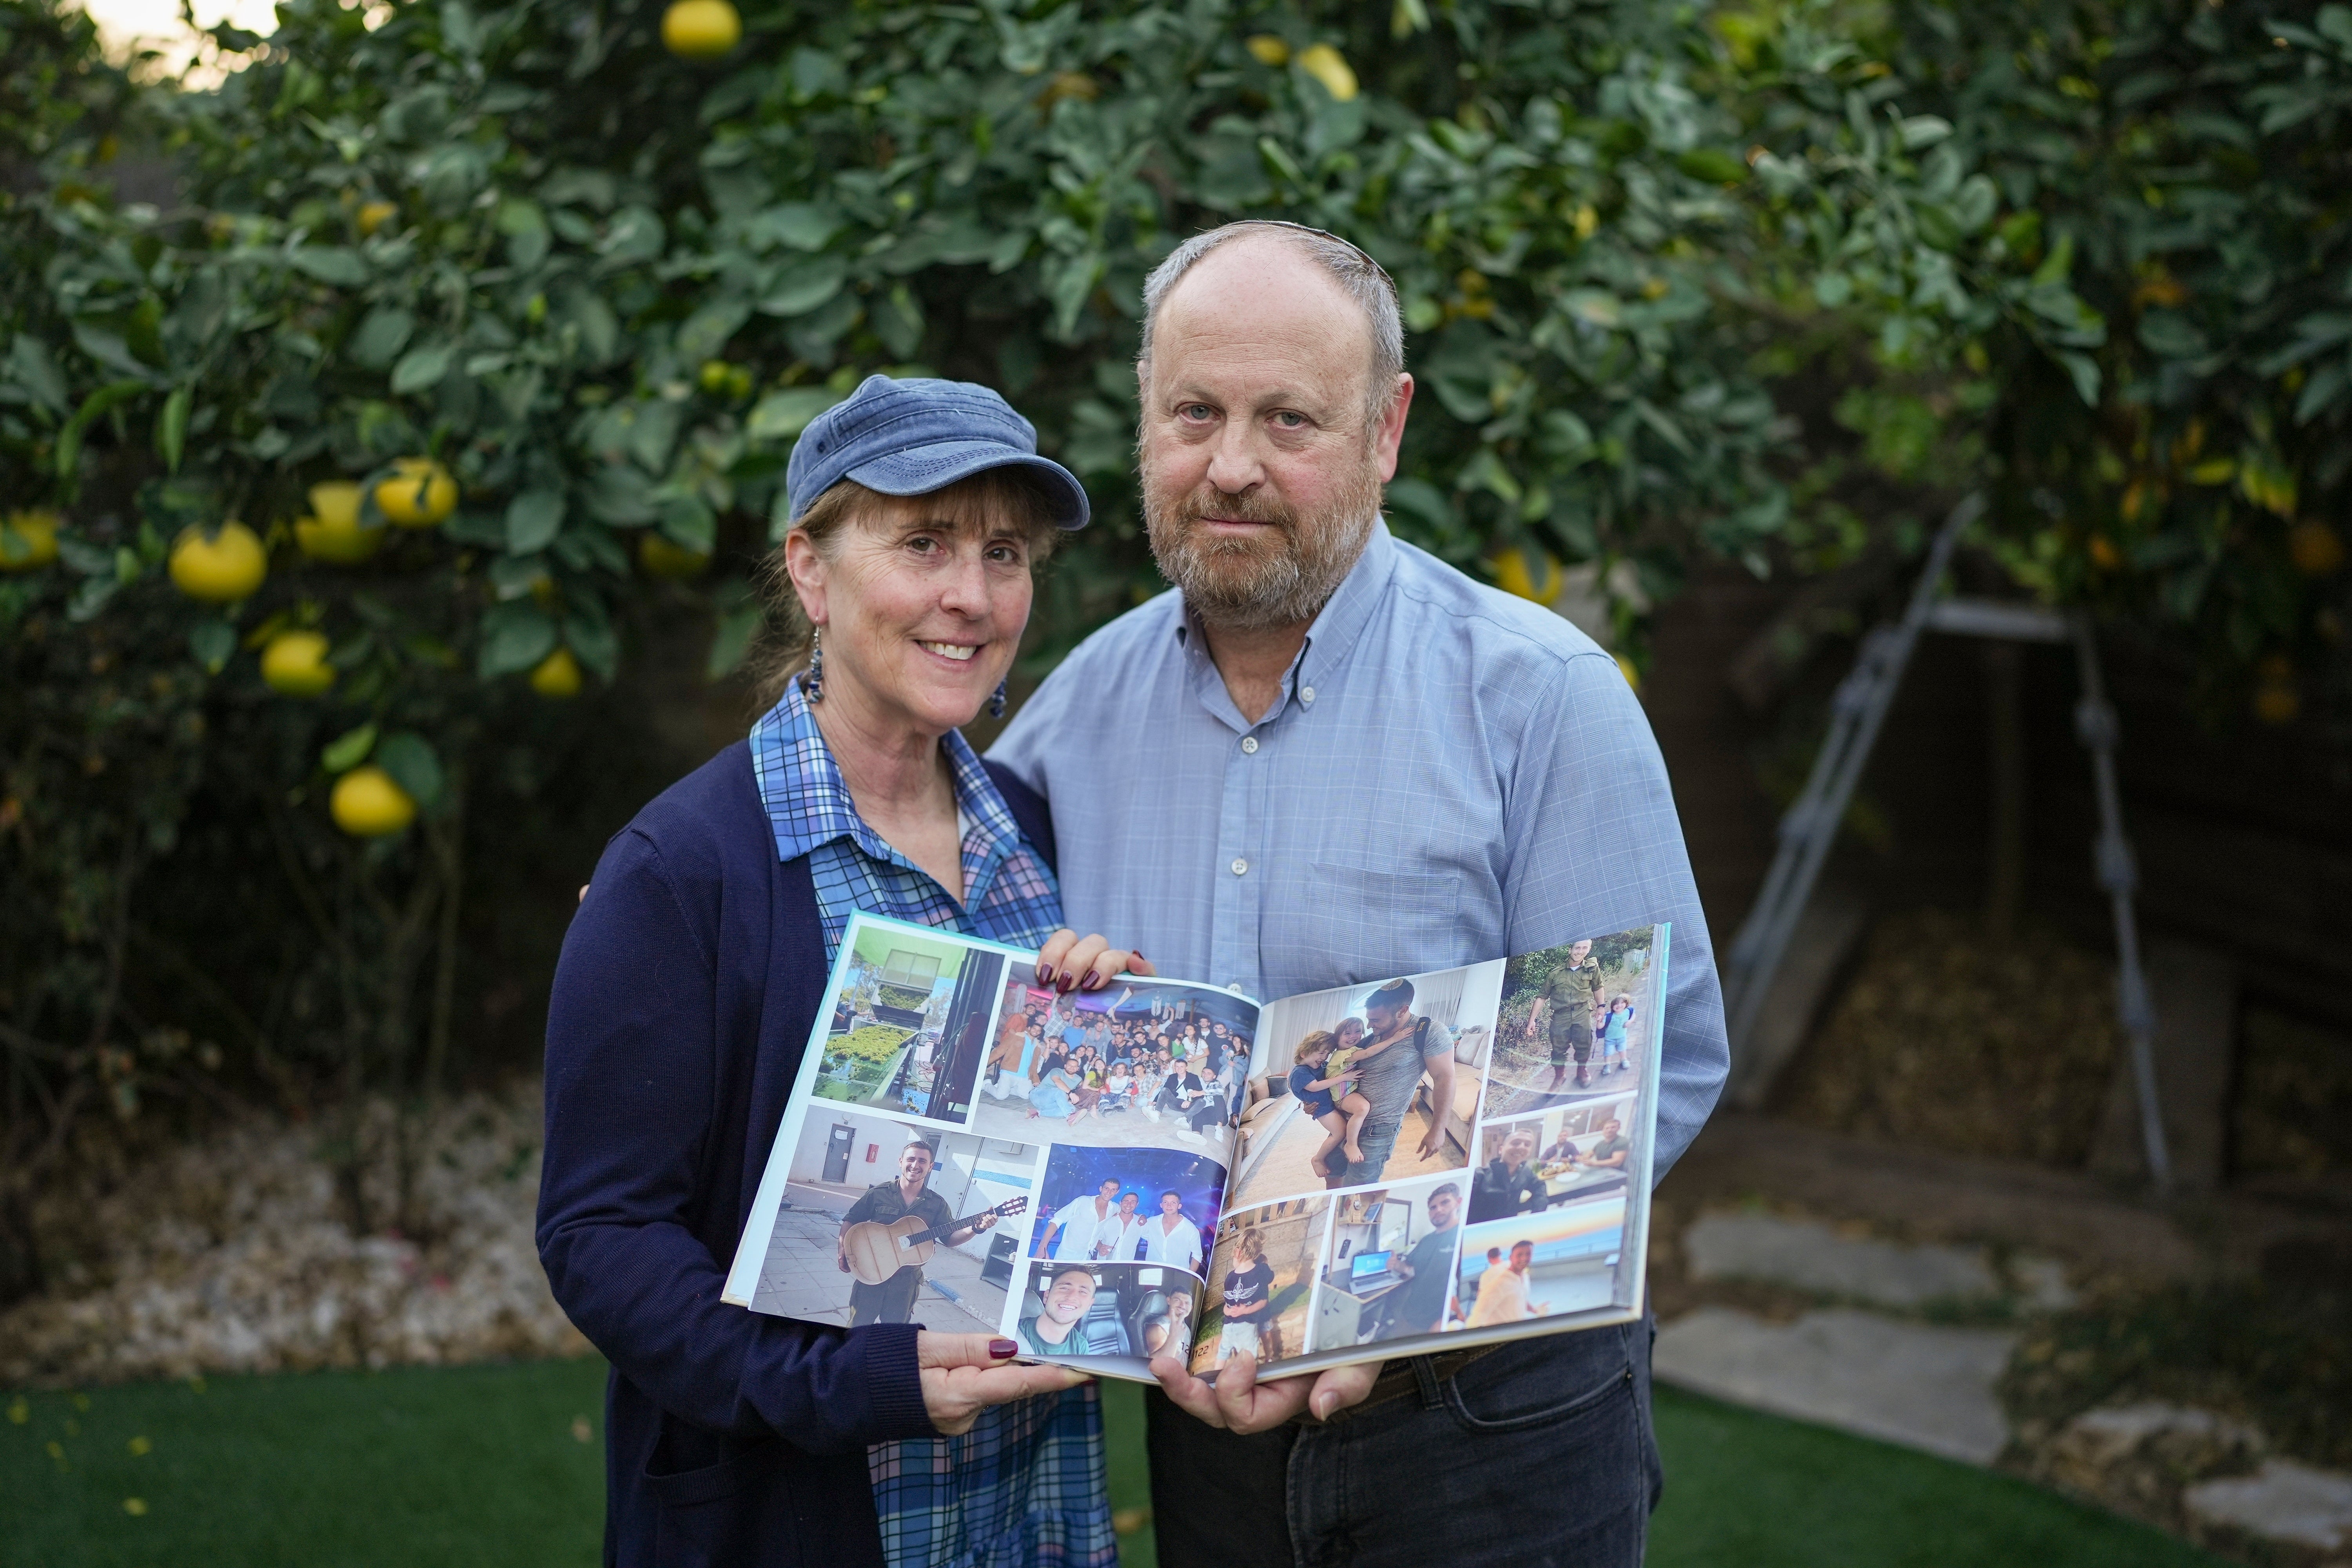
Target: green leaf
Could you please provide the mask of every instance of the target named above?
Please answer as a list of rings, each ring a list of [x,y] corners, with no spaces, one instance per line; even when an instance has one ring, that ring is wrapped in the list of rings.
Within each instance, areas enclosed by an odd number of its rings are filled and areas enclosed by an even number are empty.
[[[739,578],[728,582],[719,592],[716,604],[717,618],[706,668],[707,678],[716,681],[733,673],[743,662],[765,622],[765,606],[751,584]]]
[[[1733,153],[1718,148],[1700,147],[1683,152],[1675,159],[1675,167],[1686,176],[1711,184],[1727,184],[1741,182],[1749,174],[1749,169],[1744,161]]]
[[[787,318],[806,314],[829,301],[841,290],[846,277],[845,264],[839,258],[823,258],[787,266],[773,275],[761,294],[757,308],[761,314]]]
[[[844,219],[831,209],[803,203],[788,203],[774,206],[756,216],[747,226],[747,236],[756,240],[765,238],[807,251],[821,250],[844,226]]]
[[[136,381],[117,381],[91,394],[60,432],[54,455],[58,475],[70,481],[78,467],[82,433],[92,421],[132,396],[149,389],[144,383]]]
[[[374,722],[367,722],[345,732],[323,748],[320,754],[321,766],[329,773],[340,774],[358,765],[364,761],[376,743],[378,730]]]
[[[406,343],[415,323],[413,313],[398,307],[381,306],[371,311],[349,341],[347,349],[353,362],[366,368],[380,370],[391,364]]]
[[[526,596],[493,605],[481,620],[478,673],[482,679],[492,679],[532,668],[552,652],[558,642],[557,625],[534,600]]]
[[[676,342],[677,353],[681,360],[691,365],[717,356],[752,313],[748,300],[719,300],[699,309],[680,327]]]
[[[754,440],[782,440],[796,437],[816,416],[840,401],[843,395],[820,387],[782,389],[766,395],[754,408],[745,423],[746,434]]]
[[[199,622],[190,632],[189,642],[192,653],[200,666],[209,674],[219,675],[236,651],[237,639],[235,628],[225,620],[210,618]]]
[[[11,342],[8,367],[16,383],[25,388],[37,405],[62,416],[69,406],[68,386],[47,346],[32,332],[19,332]]]
[[[413,394],[437,385],[446,374],[455,353],[455,345],[445,342],[425,345],[409,351],[394,368],[390,380],[390,390],[396,395]]]
[[[157,451],[166,463],[168,471],[176,475],[181,465],[193,404],[194,386],[183,384],[169,395],[157,423],[155,436]]]
[[[2068,373],[2079,398],[2087,406],[2097,406],[2102,376],[2097,363],[2087,354],[2077,351],[2058,351],[2055,356]]]
[[[617,670],[618,649],[617,637],[602,603],[593,598],[578,597],[569,600],[562,628],[562,640],[585,668],[606,681],[613,679]]]
[[[508,550],[517,555],[530,554],[547,547],[560,531],[565,513],[565,498],[560,488],[540,488],[523,492],[511,501],[506,512],[505,542]]]
[[[385,734],[375,749],[374,761],[427,814],[435,810],[441,801],[446,783],[443,766],[433,746],[425,737],[411,731],[395,731]]]
[[[305,247],[293,252],[289,259],[296,269],[320,281],[343,287],[360,287],[369,280],[369,268],[358,251],[345,247]]]

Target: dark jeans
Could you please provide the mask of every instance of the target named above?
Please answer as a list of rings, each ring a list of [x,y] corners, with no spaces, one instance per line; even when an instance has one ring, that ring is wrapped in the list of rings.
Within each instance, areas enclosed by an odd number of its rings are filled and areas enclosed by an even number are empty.
[[[1154,1388],[1146,1390],[1159,1560],[1170,1568],[1638,1568],[1663,1479],[1650,1421],[1649,1350],[1654,1325],[1643,1321],[1503,1345],[1447,1380],[1427,1379],[1414,1392],[1322,1426],[1297,1425],[1242,1438],[1196,1422]]]

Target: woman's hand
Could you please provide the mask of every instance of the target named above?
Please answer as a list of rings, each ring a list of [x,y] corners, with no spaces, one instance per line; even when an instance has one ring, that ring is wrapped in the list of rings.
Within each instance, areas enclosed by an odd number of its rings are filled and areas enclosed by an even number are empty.
[[[927,1413],[939,1434],[953,1436],[970,1430],[984,1407],[1068,1389],[1088,1381],[1087,1373],[1060,1366],[1011,1364],[1020,1347],[1013,1340],[984,1334],[920,1331],[917,1335],[919,1375]]]
[[[1051,985],[1062,993],[1100,990],[1120,973],[1151,977],[1157,971],[1139,952],[1111,948],[1106,939],[1097,933],[1082,937],[1066,928],[1055,931],[1041,948],[1035,974],[1039,985]]]

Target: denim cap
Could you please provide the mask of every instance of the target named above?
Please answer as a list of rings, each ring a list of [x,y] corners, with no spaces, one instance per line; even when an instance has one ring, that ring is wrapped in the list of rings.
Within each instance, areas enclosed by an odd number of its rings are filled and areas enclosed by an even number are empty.
[[[992,390],[979,384],[929,378],[894,379],[877,374],[866,378],[847,399],[821,414],[806,426],[790,456],[786,481],[791,517],[796,521],[830,488],[845,478],[887,495],[925,495],[991,468],[1019,467],[1039,471],[1055,524],[1067,531],[1085,527],[1091,510],[1080,481],[1060,465],[1036,454],[1035,428]]]

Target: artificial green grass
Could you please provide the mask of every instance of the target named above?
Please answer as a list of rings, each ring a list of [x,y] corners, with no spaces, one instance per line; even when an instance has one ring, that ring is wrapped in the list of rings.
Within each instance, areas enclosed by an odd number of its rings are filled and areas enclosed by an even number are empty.
[[[2011,1477],[1660,1388],[1654,1397],[1655,1426],[1667,1479],[1664,1499],[1652,1522],[1648,1563],[1654,1568],[2220,1568],[2221,1561],[2149,1528],[2076,1503]]]
[[[203,1563],[313,1568],[474,1568],[590,1567],[599,1560],[603,1513],[602,1446],[603,1363],[592,1360],[244,1377],[6,1396],[0,1426],[0,1564],[7,1568],[140,1568]]]
[[[210,1380],[5,1397],[0,1429],[0,1568],[129,1568],[203,1563],[332,1568],[432,1563],[434,1568],[592,1568],[600,1545],[602,1363],[577,1361]],[[1656,1568],[2210,1568],[2219,1561],[2160,1534],[2003,1476],[1661,1389],[1655,1413],[1669,1488],[1652,1529],[1650,1563]],[[1150,1506],[1139,1385],[1104,1383],[1113,1504],[1123,1514]],[[1154,1568],[1149,1525],[1121,1536],[1122,1568]]]

